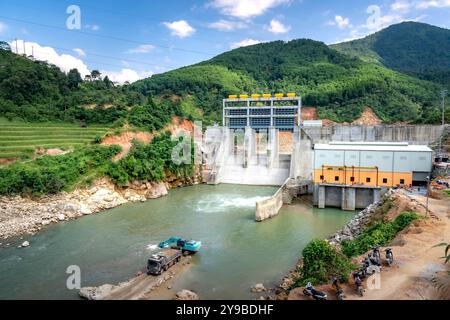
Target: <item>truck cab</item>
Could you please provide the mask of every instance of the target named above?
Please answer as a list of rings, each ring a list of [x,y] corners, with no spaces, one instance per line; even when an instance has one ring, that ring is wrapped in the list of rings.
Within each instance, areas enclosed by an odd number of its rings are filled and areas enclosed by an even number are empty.
[[[154,254],[148,259],[147,268],[147,274],[155,275],[159,275],[168,270],[172,266],[181,260],[181,255],[182,255],[180,250],[166,249],[156,254]]]

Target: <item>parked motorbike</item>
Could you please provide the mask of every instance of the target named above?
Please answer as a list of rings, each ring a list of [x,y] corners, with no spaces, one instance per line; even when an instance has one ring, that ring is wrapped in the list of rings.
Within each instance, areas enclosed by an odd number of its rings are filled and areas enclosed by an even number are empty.
[[[338,279],[335,277],[333,277],[332,281],[332,285],[336,291],[336,295],[338,300],[344,300],[345,297],[343,289],[340,287]]]
[[[394,259],[393,253],[391,248],[387,248],[385,249],[386,255],[386,261],[389,266],[393,265]]]
[[[313,287],[311,283],[308,283],[306,287],[304,288],[303,292],[305,296],[308,296],[313,298],[316,300],[327,300],[327,294],[323,292],[319,291],[318,291]]]
[[[360,278],[358,274],[355,274],[354,277],[356,292],[362,297],[363,297],[365,290],[363,287],[362,279]]]
[[[371,263],[378,266],[381,266],[381,255],[380,250],[378,246],[376,246],[372,248],[372,252],[369,257]]]

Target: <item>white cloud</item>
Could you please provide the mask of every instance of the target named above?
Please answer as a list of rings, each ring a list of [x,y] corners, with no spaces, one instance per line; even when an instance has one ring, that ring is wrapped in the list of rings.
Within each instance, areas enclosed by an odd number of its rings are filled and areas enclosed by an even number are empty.
[[[336,26],[340,29],[345,29],[351,27],[350,21],[349,18],[345,18],[339,15],[337,15],[334,17],[334,21],[331,21],[327,24],[331,25]]]
[[[165,26],[173,32],[170,33],[174,36],[180,37],[181,38],[185,38],[190,36],[194,34],[196,30],[192,27],[189,24],[189,23],[184,20],[180,20],[180,21],[171,22],[171,23],[167,22],[163,22]]]
[[[119,71],[108,71],[102,70],[101,73],[106,76],[107,75],[109,79],[113,82],[121,84],[127,82],[131,83],[151,76],[154,74],[152,71],[143,71],[139,72],[131,69],[126,68]]]
[[[262,15],[269,9],[278,6],[282,4],[286,4],[291,2],[291,0],[212,0],[209,5],[220,10],[222,14],[223,14],[240,18],[250,18],[256,16]]]
[[[16,41],[9,42],[13,51],[19,54],[24,54],[26,49],[26,55],[31,55],[32,51],[34,51],[34,59],[42,61],[46,61],[59,67],[62,71],[67,72],[75,68],[79,71],[82,76],[84,76],[90,73],[89,69],[84,62],[80,59],[68,54],[58,54],[53,48],[39,45],[38,43],[30,42],[25,42],[25,49],[23,40],[17,40],[17,46],[16,45]],[[16,47],[18,51],[16,52]]]
[[[77,53],[79,56],[84,57],[86,56],[86,53],[80,48],[74,48],[73,51]]]
[[[8,26],[4,23],[0,21],[0,33],[4,32],[5,30],[6,32],[7,27]]]
[[[270,23],[270,26],[268,30],[272,33],[276,34],[280,34],[289,32],[291,29],[291,27],[290,26],[286,26],[278,20],[272,19]]]
[[[249,46],[266,42],[266,41],[257,40],[251,39],[244,39],[244,40],[237,42],[231,44],[230,46],[232,49],[236,49],[236,48]]]
[[[397,12],[407,12],[411,9],[412,5],[413,5],[411,1],[405,0],[399,0],[390,5],[392,11]]]
[[[240,21],[233,21],[221,19],[221,20],[215,22],[208,25],[209,28],[215,29],[221,31],[233,31],[235,30],[247,28],[248,26],[247,24]]]
[[[89,29],[93,31],[98,31],[100,28],[100,26],[93,24],[95,25],[90,25],[88,24],[84,26],[86,29]]]
[[[135,48],[130,49],[125,52],[130,54],[137,53],[147,53],[151,51],[156,47],[150,44],[144,44],[146,45],[141,45]]]
[[[416,8],[421,9],[437,8],[441,8],[450,7],[450,0],[421,0],[423,1],[419,1],[416,5]]]

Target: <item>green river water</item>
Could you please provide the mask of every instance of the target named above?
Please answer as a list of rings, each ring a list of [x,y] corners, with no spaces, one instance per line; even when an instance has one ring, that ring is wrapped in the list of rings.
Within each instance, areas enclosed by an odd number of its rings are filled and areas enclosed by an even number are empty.
[[[250,293],[250,288],[257,283],[263,283],[267,286],[275,285],[296,263],[304,246],[312,239],[325,237],[344,226],[354,214],[333,209],[318,210],[305,202],[283,208],[279,216],[261,223],[254,222],[255,202],[273,194],[276,189],[271,187],[260,187],[227,185],[211,186],[201,185],[172,190],[167,197],[138,204],[131,204],[74,221],[54,225],[34,236],[24,238],[32,243],[30,248],[17,249],[22,240],[11,242],[11,246],[0,248],[0,299],[78,299],[78,292],[66,289],[66,268],[72,264],[81,267],[82,286],[95,286],[107,283],[115,284],[133,277],[140,270],[144,270],[148,256],[156,251],[156,244],[172,236],[179,236],[203,241],[204,245],[201,251],[193,257],[192,265],[179,276],[165,298],[171,298],[178,289],[192,289],[203,299],[247,299],[256,297]]]

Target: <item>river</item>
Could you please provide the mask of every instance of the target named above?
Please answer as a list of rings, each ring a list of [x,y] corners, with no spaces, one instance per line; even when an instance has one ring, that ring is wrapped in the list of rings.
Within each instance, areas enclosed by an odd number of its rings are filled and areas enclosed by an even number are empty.
[[[280,215],[270,220],[260,223],[254,221],[255,202],[273,194],[276,189],[272,187],[259,187],[226,185],[212,186],[201,185],[173,190],[166,197],[142,203],[125,205],[108,211],[69,222],[53,225],[34,236],[24,238],[32,244],[29,248],[16,248],[23,240],[11,241],[11,246],[0,248],[0,299],[78,299],[77,291],[66,289],[67,266],[76,265],[81,268],[82,286],[95,286],[107,283],[115,284],[133,277],[138,270],[143,270],[149,255],[155,252],[157,243],[172,236],[179,236],[203,241],[205,247],[192,259],[192,266],[177,279],[165,298],[169,298],[179,289],[192,289],[203,299],[247,299],[256,297],[250,293],[250,288],[257,283],[263,283],[267,286],[276,285],[286,273],[293,267],[300,256],[302,248],[313,238],[323,238],[342,227],[352,218],[353,214],[334,209],[319,210],[306,203],[299,203],[282,209]]]

